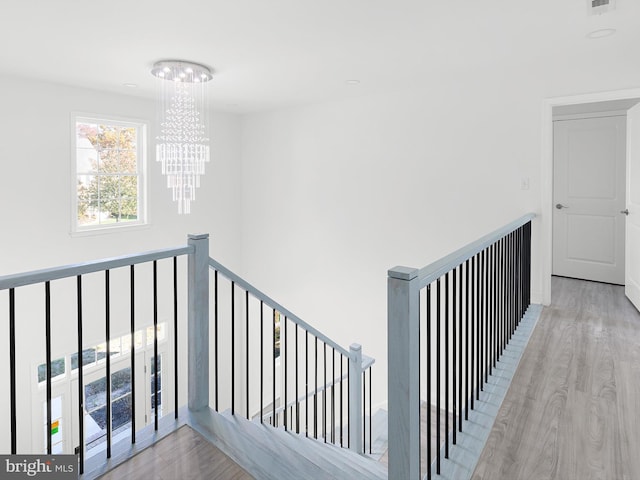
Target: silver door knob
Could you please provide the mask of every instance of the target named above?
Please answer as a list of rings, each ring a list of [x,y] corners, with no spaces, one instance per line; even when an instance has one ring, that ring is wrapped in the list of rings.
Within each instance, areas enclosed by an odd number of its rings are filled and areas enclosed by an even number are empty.
[[[619,212],[625,215],[629,215],[629,210],[627,209],[623,210]]]
[[[559,209],[567,208],[568,208],[568,207],[559,203],[555,205],[555,208],[561,210]]]

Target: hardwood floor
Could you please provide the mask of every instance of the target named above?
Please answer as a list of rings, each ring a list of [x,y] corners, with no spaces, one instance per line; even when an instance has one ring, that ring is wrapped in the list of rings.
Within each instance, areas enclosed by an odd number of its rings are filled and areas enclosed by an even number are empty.
[[[247,480],[253,478],[231,459],[188,426],[184,426],[153,446],[148,448],[128,461],[101,477],[102,480],[136,479],[145,480],[194,480],[205,479],[228,480]]]
[[[544,309],[500,410],[472,478],[487,479],[640,479],[640,314],[624,296],[624,287],[606,284],[554,277],[552,281],[552,305]]]

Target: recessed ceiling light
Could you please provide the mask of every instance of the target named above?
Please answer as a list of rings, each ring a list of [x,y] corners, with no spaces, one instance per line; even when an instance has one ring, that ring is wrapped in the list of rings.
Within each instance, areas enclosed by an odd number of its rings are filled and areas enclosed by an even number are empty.
[[[360,84],[360,80],[356,79],[349,79],[345,82],[349,85],[356,85]]]
[[[616,33],[616,29],[612,28],[603,28],[605,29],[600,29],[592,31],[587,34],[587,38],[592,39],[597,39],[607,37],[612,35]]]
[[[136,88],[138,85],[134,83],[123,83],[123,86],[129,88]]]

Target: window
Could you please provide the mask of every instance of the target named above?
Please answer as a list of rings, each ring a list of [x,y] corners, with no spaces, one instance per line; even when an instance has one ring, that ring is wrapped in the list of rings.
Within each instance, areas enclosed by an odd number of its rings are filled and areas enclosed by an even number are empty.
[[[57,359],[51,361],[51,378],[53,379],[60,376],[65,374],[65,361],[64,357]],[[46,363],[38,365],[38,383],[46,381],[47,370],[46,367]]]
[[[88,451],[106,442],[107,422],[107,400],[106,377],[103,376],[97,380],[85,385],[85,423],[86,447]],[[111,374],[111,421],[112,433],[114,437],[120,433],[128,431],[131,427],[132,410],[131,393],[131,367],[126,367]]]
[[[156,380],[158,387],[157,396],[158,414],[161,418],[162,414],[162,354],[158,358],[158,370],[156,374],[155,367],[155,357],[151,357],[151,380],[150,384],[151,400],[151,415],[154,416],[155,414],[156,400],[155,390]]]
[[[73,232],[92,230],[145,224],[145,181],[144,177],[146,124],[138,122],[76,116],[73,123],[74,131],[74,151],[73,222]]]
[[[274,344],[273,348],[274,358],[280,357],[281,349],[281,320],[284,316],[280,312],[276,311],[274,317]]]

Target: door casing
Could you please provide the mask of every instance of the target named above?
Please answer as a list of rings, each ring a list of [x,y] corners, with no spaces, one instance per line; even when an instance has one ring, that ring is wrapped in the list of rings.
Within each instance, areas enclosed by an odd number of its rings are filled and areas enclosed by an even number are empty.
[[[640,98],[640,88],[604,92],[551,98],[544,99],[542,106],[541,188],[542,190],[540,219],[538,224],[540,231],[540,276],[541,282],[539,291],[534,287],[532,294],[534,301],[538,300],[544,305],[549,305],[551,301],[552,249],[553,192],[553,107],[618,100],[627,100]]]

